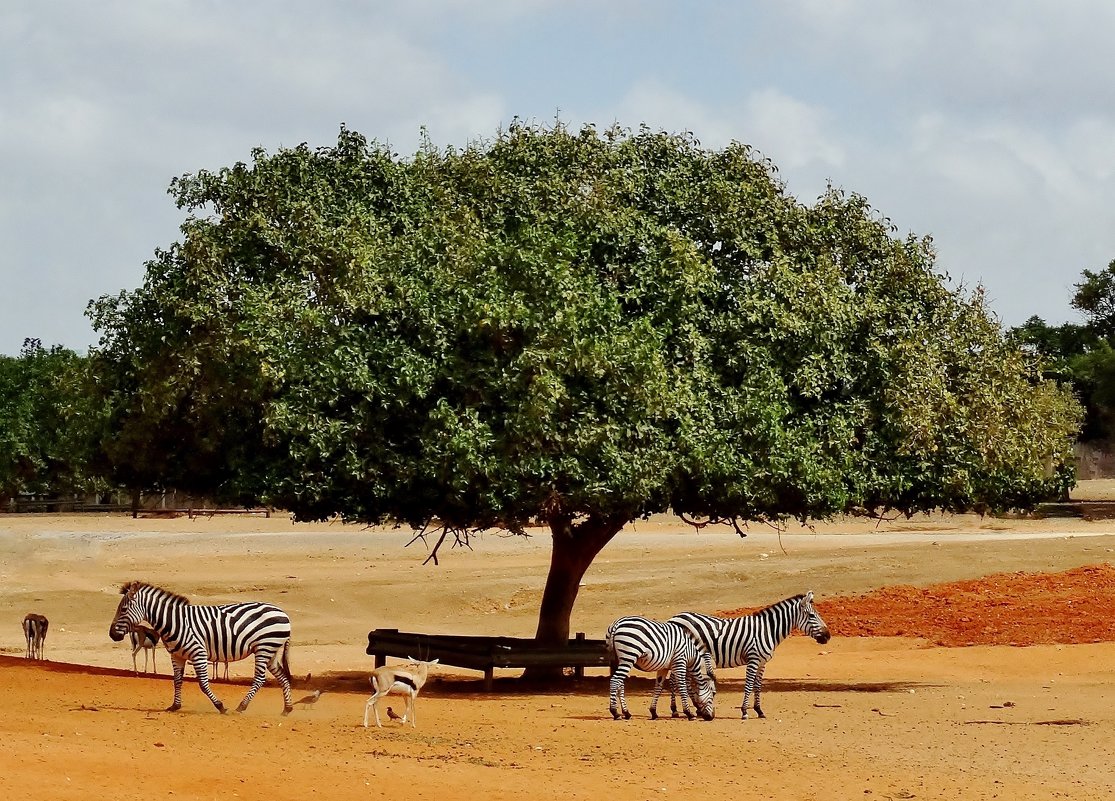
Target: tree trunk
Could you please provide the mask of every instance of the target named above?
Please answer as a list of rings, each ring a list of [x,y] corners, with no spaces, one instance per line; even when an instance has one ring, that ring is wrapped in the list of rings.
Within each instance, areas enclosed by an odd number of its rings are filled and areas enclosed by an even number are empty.
[[[550,522],[552,537],[551,563],[541,602],[535,640],[540,643],[555,646],[566,645],[570,635],[570,616],[578,594],[581,580],[596,556],[611,539],[621,530],[626,520],[593,516],[575,526],[568,517],[555,516]],[[562,677],[562,668],[535,667],[526,669],[522,678],[534,680],[549,680]]]

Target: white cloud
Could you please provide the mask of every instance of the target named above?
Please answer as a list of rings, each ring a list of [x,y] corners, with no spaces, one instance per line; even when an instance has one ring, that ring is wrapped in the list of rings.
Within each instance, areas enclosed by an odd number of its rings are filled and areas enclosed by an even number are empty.
[[[329,0],[312,5],[286,0],[239,0],[235,3],[119,0],[8,0],[0,11],[0,282],[17,301],[0,314],[0,352],[15,352],[25,335],[82,347],[88,335],[80,314],[88,298],[140,283],[143,261],[176,236],[180,216],[163,192],[172,176],[247,159],[253,146],[329,145],[341,123],[411,153],[424,125],[438,145],[489,136],[512,118],[612,123],[691,131],[708,148],[742,140],[773,160],[792,193],[811,201],[828,181],[864,195],[902,229],[935,235],[944,268],[972,282],[983,279],[1004,318],[1016,323],[1035,313],[1063,320],[1071,286],[1082,269],[1103,266],[1115,255],[1115,6],[1107,0],[887,0],[788,0],[764,4],[557,0],[503,0],[478,4],[455,0],[393,0],[378,4]]]
[[[814,65],[890,93],[896,106],[945,105],[979,113],[1018,116],[1081,112],[1115,103],[1115,87],[1108,77],[1115,71],[1115,49],[1110,46],[1115,23],[1115,5],[1107,0],[996,0],[974,3],[963,0],[891,0],[882,3],[871,0],[787,0],[771,11],[800,34],[786,42],[788,48]]]
[[[845,162],[845,152],[834,136],[832,115],[825,110],[793,98],[771,86],[751,95],[747,100],[745,116],[756,143],[771,143],[765,146],[760,144],[760,149],[772,156],[778,154],[777,163],[784,168],[793,169],[812,164],[839,167]]]
[[[656,82],[644,81],[631,88],[618,104],[618,120],[641,120],[652,127],[673,131],[693,131],[706,147],[722,147],[733,141],[744,142],[754,147],[781,168],[799,168],[807,165],[838,166],[844,161],[844,151],[833,131],[831,117],[825,110],[793,98],[773,87],[764,88],[749,95],[738,105],[713,108],[685,94]]]

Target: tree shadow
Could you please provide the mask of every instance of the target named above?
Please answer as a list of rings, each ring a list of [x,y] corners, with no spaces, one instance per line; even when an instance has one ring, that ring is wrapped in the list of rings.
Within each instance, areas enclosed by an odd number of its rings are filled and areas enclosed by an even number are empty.
[[[763,692],[809,692],[886,693],[890,692],[903,693],[916,689],[941,687],[945,685],[906,681],[872,682],[836,682],[812,679],[765,679],[763,683]],[[744,679],[717,681],[718,691],[733,687],[742,692],[745,683]]]
[[[568,677],[558,680],[541,682],[525,680],[518,677],[499,677],[494,680],[492,691],[485,690],[483,679],[458,676],[432,676],[422,690],[424,696],[450,698],[476,696],[511,699],[528,695],[547,696],[609,696],[610,680],[607,675],[592,675],[581,678]],[[784,678],[764,679],[763,693],[800,692],[829,693],[905,693],[912,689],[937,687],[942,685],[905,681],[883,682],[837,682],[818,679]],[[368,674],[362,672],[346,674],[324,674],[312,682],[315,688],[336,691],[364,691],[368,684]],[[654,677],[638,675],[629,677],[626,682],[627,692],[648,695],[653,692]],[[718,693],[743,693],[745,678],[717,679]]]
[[[1096,500],[1078,501],[1080,500],[1054,502],[1038,504],[1034,510],[1029,516],[1036,519],[1049,518],[1078,518],[1089,521],[1110,519],[1115,518],[1115,501]]]

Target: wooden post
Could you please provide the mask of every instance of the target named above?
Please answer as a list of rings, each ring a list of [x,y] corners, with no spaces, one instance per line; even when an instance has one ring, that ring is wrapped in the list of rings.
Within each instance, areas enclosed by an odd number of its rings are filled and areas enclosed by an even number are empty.
[[[584,678],[584,666],[580,664],[574,666],[574,677],[579,680]],[[575,641],[581,642],[585,641],[586,637],[584,632],[577,632],[575,636]]]
[[[383,667],[386,663],[386,653],[378,651],[374,653],[374,667],[376,668]],[[398,633],[398,629],[375,629],[373,634],[381,631],[385,633]]]

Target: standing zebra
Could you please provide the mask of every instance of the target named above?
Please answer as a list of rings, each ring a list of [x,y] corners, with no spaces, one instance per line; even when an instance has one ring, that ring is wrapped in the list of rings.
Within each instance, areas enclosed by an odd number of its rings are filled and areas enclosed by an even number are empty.
[[[608,629],[605,640],[611,655],[613,670],[610,681],[610,710],[614,719],[620,719],[620,709],[625,719],[631,719],[625,696],[625,682],[633,666],[657,675],[650,713],[651,719],[657,719],[656,706],[667,676],[672,673],[677,685],[686,717],[692,720],[694,716],[689,707],[689,686],[692,679],[696,687],[696,704],[701,717],[708,721],[714,719],[714,702],[716,691],[711,655],[681,627],[637,616],[618,618]]]
[[[760,696],[764,670],[777,645],[796,628],[823,645],[830,640],[829,630],[813,606],[813,592],[785,599],[752,614],[738,618],[721,618],[690,612],[685,612],[670,618],[669,622],[685,628],[711,653],[716,667],[728,668],[746,664],[747,670],[742,709],[742,720],[748,717],[748,702],[750,694],[754,691],[754,709],[759,718],[765,717],[760,704]],[[671,708],[675,704],[671,696]]]
[[[40,660],[44,659],[44,646],[50,621],[45,616],[36,613],[30,613],[25,616],[22,624],[27,644],[26,658]]]
[[[131,628],[146,620],[162,639],[172,658],[174,699],[167,712],[181,709],[181,689],[187,660],[193,665],[201,689],[219,711],[225,713],[225,707],[210,689],[208,670],[210,660],[235,661],[255,655],[254,683],[236,710],[243,713],[263,684],[268,670],[277,678],[283,690],[285,715],[292,711],[289,653],[291,630],[289,617],[279,608],[269,603],[251,602],[210,606],[194,606],[184,596],[141,582],[130,582],[121,588],[122,596],[108,633],[112,640],[120,642]]]

